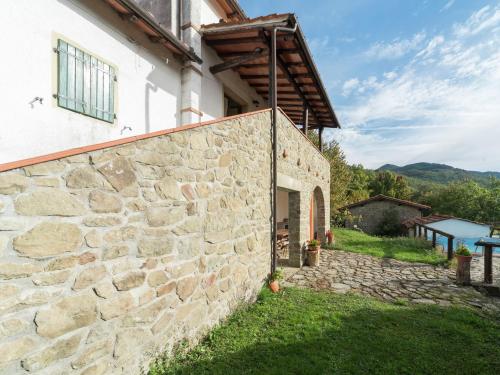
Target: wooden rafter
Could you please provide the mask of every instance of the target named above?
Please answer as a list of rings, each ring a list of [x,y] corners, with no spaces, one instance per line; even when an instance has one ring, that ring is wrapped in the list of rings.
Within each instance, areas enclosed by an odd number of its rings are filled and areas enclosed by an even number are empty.
[[[338,122],[309,51],[299,25],[294,33],[277,32],[277,55],[276,62],[278,105],[295,121],[304,121],[304,110],[307,109],[310,128],[325,126],[330,127],[339,127]],[[292,14],[272,15],[232,22],[223,22],[202,26],[201,30],[205,42],[213,48],[226,64],[219,67],[233,69],[244,80],[264,99],[268,99],[270,94],[270,75],[269,54],[247,61],[243,61],[242,56],[248,56],[257,48],[270,50],[270,31],[277,27],[289,27],[297,24],[296,18]]]
[[[229,69],[236,67],[242,63],[266,56],[270,52],[266,49],[258,48],[253,52],[241,54],[237,57],[219,64],[210,67],[210,71],[213,75]]]

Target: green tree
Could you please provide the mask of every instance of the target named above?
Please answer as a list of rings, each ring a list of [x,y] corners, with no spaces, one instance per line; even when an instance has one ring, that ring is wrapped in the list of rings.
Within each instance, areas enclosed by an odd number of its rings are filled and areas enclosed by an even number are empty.
[[[490,223],[494,223],[500,225],[500,179],[492,177],[491,176],[487,191],[481,203],[483,216],[483,220]]]
[[[400,199],[409,199],[411,194],[411,190],[406,179],[402,176],[399,176],[389,171],[382,171],[377,173],[368,185],[371,195],[372,196],[380,194]]]
[[[498,222],[500,219],[500,180],[492,178],[487,188],[480,186],[477,182],[470,180],[465,180],[451,183],[443,188],[439,189],[428,195],[428,201],[435,213],[452,215],[461,218],[483,222]]]
[[[338,208],[347,204],[348,200],[347,192],[348,186],[351,180],[351,172],[347,163],[346,164],[345,156],[338,143],[333,140],[324,145],[323,154],[330,163],[330,206],[332,214],[336,213]]]
[[[336,215],[338,208],[347,204],[348,202],[348,186],[351,180],[351,171],[346,161],[345,156],[339,145],[335,140],[332,140],[327,142],[323,142],[323,154],[330,164],[330,208],[332,216]],[[319,148],[319,136],[317,131],[308,131],[308,138]]]
[[[369,197],[369,190],[368,185],[372,177],[373,173],[365,169],[361,164],[359,164],[350,166],[351,178],[347,190],[347,197],[348,203],[353,203],[365,199]]]

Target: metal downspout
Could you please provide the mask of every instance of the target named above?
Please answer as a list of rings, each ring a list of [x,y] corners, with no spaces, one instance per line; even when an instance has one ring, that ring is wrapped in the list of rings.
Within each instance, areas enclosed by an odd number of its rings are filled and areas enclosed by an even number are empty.
[[[293,28],[275,27],[272,30],[271,40],[270,71],[270,93],[269,98],[271,102],[270,105],[272,109],[272,189],[272,240],[271,263],[271,274],[275,272],[277,260],[277,63],[276,40],[277,31],[293,33],[297,30],[297,24],[296,22]]]

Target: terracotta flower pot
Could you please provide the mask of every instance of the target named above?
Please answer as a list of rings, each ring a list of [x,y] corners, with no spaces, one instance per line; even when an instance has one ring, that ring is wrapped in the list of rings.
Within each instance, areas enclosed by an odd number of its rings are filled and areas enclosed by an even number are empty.
[[[308,251],[319,251],[320,249],[320,245],[315,246],[309,245],[308,246]]]
[[[320,254],[320,247],[319,246],[315,247],[314,247],[312,251],[311,248],[308,249],[307,254],[307,264],[312,267],[314,267],[319,266]]]
[[[470,268],[472,257],[473,256],[454,255],[457,259],[456,282],[457,284],[462,285],[469,285],[471,284],[470,273]]]
[[[269,282],[269,286],[273,293],[277,293],[280,289],[279,284],[280,283],[276,280]]]

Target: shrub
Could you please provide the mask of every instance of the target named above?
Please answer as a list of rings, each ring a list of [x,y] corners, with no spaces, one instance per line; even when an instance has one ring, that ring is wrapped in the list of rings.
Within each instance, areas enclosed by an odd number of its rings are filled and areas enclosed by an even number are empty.
[[[385,210],[382,214],[382,219],[377,230],[377,234],[383,236],[399,236],[404,234],[399,213],[395,208],[390,208]]]
[[[280,269],[276,269],[269,277],[269,282],[278,281],[283,279],[284,277],[284,271],[281,267]]]

